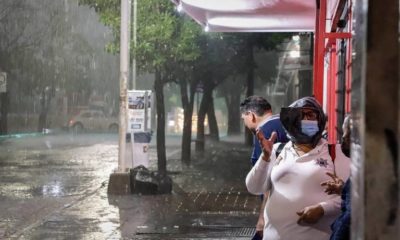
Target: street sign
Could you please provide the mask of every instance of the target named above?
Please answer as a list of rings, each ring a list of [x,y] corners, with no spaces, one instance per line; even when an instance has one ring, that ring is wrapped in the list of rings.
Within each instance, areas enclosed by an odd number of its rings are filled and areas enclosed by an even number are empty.
[[[0,72],[0,93],[5,93],[7,90],[7,74],[4,72]]]
[[[128,90],[128,125],[127,132],[145,132],[151,129],[151,121],[150,114],[152,106],[151,99],[151,94],[152,94],[151,90]]]

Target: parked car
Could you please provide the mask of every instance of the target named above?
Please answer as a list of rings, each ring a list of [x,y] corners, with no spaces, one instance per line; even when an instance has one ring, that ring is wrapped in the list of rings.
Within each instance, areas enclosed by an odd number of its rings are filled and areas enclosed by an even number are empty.
[[[68,122],[68,129],[76,133],[80,133],[84,131],[101,131],[118,132],[118,119],[115,117],[107,117],[102,110],[82,110],[80,113],[71,118]]]

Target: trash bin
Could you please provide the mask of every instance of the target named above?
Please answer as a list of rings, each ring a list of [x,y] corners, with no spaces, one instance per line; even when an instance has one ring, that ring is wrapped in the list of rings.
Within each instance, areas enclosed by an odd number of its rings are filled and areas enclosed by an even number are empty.
[[[132,134],[131,134],[133,138],[133,141],[129,141],[131,142],[131,150],[132,158],[131,165],[130,163],[131,168],[134,168],[141,165],[147,168],[149,167],[149,157],[148,152],[149,148],[149,144],[151,140],[151,132],[136,132]]]

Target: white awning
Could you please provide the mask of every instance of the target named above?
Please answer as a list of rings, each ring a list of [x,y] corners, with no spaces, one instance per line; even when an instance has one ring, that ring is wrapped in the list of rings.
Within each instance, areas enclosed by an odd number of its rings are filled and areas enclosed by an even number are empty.
[[[171,0],[178,6],[177,8],[187,14],[209,31],[216,32],[307,32],[314,31],[315,24],[316,4],[316,0]]]

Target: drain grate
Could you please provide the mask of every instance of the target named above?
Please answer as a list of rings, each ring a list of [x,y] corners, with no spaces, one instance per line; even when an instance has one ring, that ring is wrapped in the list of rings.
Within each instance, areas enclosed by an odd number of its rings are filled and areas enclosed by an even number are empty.
[[[224,226],[216,226],[181,226],[179,229],[173,228],[155,229],[143,231],[138,231],[136,234],[134,239],[179,239],[186,238],[192,239],[217,238],[219,239],[248,238],[253,236],[255,232],[255,227],[246,227]]]
[[[245,237],[252,236],[255,234],[255,228],[253,227],[242,227],[244,228],[240,228],[238,231],[237,236],[241,236]]]

